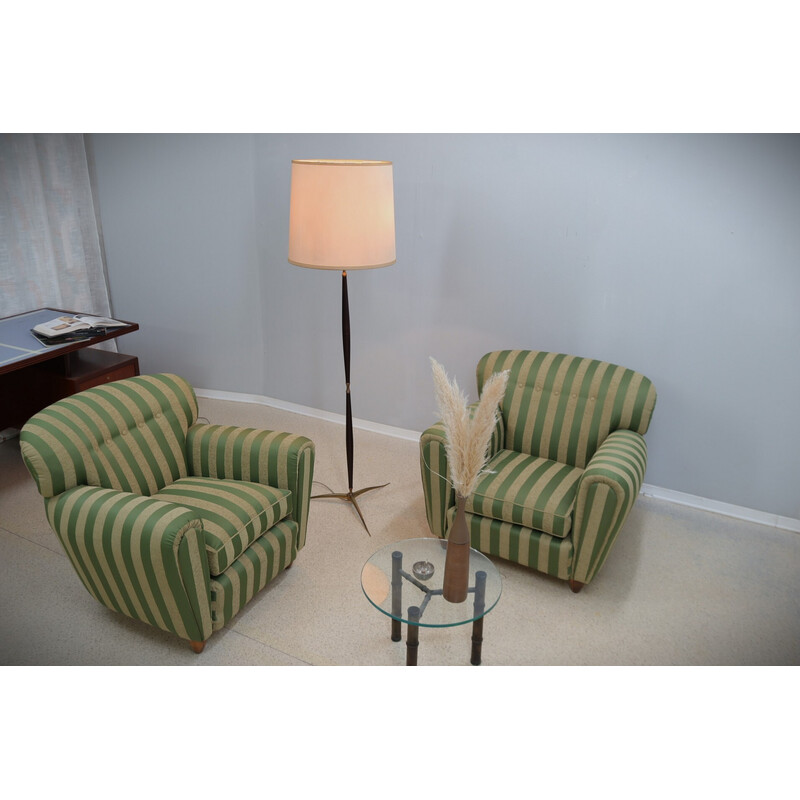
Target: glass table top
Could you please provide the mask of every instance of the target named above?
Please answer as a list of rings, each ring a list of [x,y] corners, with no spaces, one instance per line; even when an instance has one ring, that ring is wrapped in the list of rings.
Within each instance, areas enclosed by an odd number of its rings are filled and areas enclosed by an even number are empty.
[[[447,542],[436,538],[418,538],[394,542],[373,554],[363,567],[361,577],[362,588],[368,600],[381,612],[403,622],[408,622],[410,606],[420,609],[419,626],[444,627],[469,623],[491,611],[501,597],[502,583],[499,571],[487,557],[474,549],[470,549],[469,578],[470,592],[462,603],[447,602],[442,595],[442,588]],[[486,574],[483,604],[476,611],[475,602],[476,575],[479,571]],[[393,591],[393,569],[397,569],[397,577]],[[433,570],[428,578],[425,573],[431,566]]]

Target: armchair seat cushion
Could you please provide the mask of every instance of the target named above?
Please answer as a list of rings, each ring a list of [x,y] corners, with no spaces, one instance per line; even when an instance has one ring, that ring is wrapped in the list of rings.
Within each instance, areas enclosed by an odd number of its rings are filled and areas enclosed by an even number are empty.
[[[466,507],[467,512],[500,521],[519,525],[562,538],[570,534],[578,483],[583,473],[582,469],[547,459],[503,449],[490,459],[474,493],[468,500]]]
[[[199,477],[188,477],[177,480],[163,489],[154,496],[194,511],[202,520],[210,573],[214,576],[220,575],[255,541],[270,528],[292,512],[292,496],[291,491],[246,481]]]

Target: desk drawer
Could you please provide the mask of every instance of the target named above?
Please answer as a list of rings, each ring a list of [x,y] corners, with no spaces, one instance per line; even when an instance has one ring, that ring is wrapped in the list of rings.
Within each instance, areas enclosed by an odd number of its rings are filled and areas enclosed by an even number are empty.
[[[66,365],[65,373],[57,376],[56,380],[65,396],[70,395],[89,388],[125,378],[133,377],[139,374],[138,357],[103,350],[85,349],[72,354]]]
[[[0,375],[0,429],[7,427],[19,428],[34,414],[53,402],[86,389],[120,379],[139,375],[138,357],[85,347],[84,349],[15,371]]]
[[[66,380],[69,385],[74,385],[74,389],[70,393],[75,393],[89,388],[129,377],[133,377],[139,374],[138,365],[138,359],[132,356],[132,362],[119,366],[110,371],[77,380],[67,378]]]

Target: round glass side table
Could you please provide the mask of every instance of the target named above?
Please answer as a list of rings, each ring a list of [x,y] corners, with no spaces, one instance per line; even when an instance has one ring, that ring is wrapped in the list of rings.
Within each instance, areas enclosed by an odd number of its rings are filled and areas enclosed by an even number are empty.
[[[420,627],[448,627],[473,623],[471,663],[478,666],[481,662],[481,652],[483,637],[483,619],[496,605],[501,595],[502,583],[498,570],[487,557],[474,549],[470,549],[469,576],[469,591],[466,600],[460,603],[449,603],[442,595],[442,588],[447,542],[434,538],[419,538],[397,541],[379,550],[367,561],[362,570],[361,583],[365,595],[373,606],[391,618],[391,641],[401,641],[401,623],[407,623],[407,665],[416,666]]]

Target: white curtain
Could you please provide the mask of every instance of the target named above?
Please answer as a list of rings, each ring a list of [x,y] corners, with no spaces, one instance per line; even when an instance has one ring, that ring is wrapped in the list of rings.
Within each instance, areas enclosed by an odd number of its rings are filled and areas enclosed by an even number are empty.
[[[83,134],[0,134],[0,318],[42,307],[52,307],[99,315],[112,315],[98,222],[94,202],[85,142]]]

